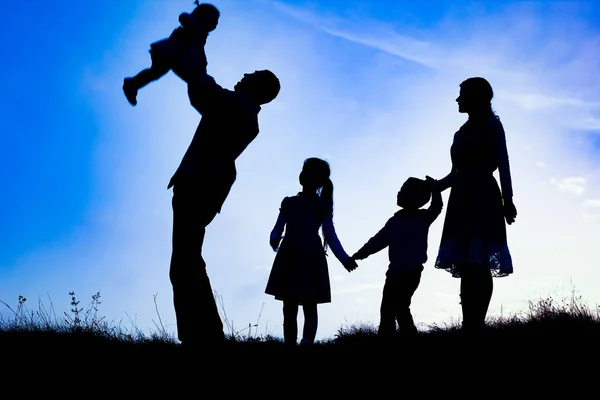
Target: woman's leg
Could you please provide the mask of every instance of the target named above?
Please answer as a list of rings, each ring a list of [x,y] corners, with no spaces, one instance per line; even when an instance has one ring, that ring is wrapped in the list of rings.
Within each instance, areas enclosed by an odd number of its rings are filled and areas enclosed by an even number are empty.
[[[317,329],[318,324],[317,303],[305,303],[301,306],[303,307],[304,317],[303,337],[301,343],[302,344],[313,344],[315,340]]]
[[[482,268],[477,271],[479,272],[478,279],[478,290],[479,288],[478,297],[477,320],[480,326],[485,326],[485,320],[491,299],[493,291],[493,279],[489,268]]]
[[[284,300],[283,303],[283,309],[284,319],[283,323],[284,337],[284,343],[287,345],[296,345],[297,341],[297,323],[298,303],[294,301]]]
[[[462,328],[465,330],[472,330],[475,324],[474,304],[476,303],[476,282],[474,279],[473,268],[461,268],[460,295],[460,301],[462,312],[463,321],[462,322]]]
[[[470,330],[480,330],[485,327],[485,320],[491,299],[493,290],[493,282],[491,272],[488,268],[474,265],[461,270],[461,304],[463,316],[463,328]]]

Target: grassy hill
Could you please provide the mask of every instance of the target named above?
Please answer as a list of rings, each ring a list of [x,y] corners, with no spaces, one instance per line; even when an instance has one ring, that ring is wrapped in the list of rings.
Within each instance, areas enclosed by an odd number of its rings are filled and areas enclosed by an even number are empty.
[[[527,312],[507,317],[489,319],[487,330],[477,337],[465,336],[457,325],[447,324],[430,327],[413,338],[401,338],[391,343],[378,340],[375,326],[359,325],[340,328],[335,336],[309,347],[288,348],[276,337],[244,337],[230,334],[224,346],[217,348],[209,344],[201,352],[191,353],[184,351],[174,338],[159,327],[156,332],[147,336],[136,330],[127,330],[110,324],[98,315],[99,294],[95,295],[88,310],[80,308],[72,292],[72,313],[57,317],[43,307],[31,312],[25,307],[26,299],[20,297],[17,308],[13,309],[3,302],[12,313],[11,317],[0,320],[0,342],[5,382],[27,377],[32,371],[39,371],[45,379],[58,382],[62,379],[73,387],[87,381],[137,382],[135,387],[126,386],[136,394],[147,393],[156,395],[181,379],[191,386],[213,384],[231,394],[245,388],[251,393],[254,389],[236,384],[243,381],[252,386],[264,384],[274,379],[279,384],[294,382],[302,391],[302,375],[312,376],[306,384],[314,385],[323,379],[327,386],[342,381],[356,389],[395,385],[393,380],[382,378],[392,372],[399,385],[406,385],[407,380],[415,384],[427,377],[431,382],[418,387],[427,391],[443,390],[442,382],[457,385],[468,376],[482,376],[483,381],[522,380],[532,384],[533,376],[540,375],[545,383],[540,389],[551,390],[553,384],[566,383],[565,376],[573,374],[588,384],[596,384],[600,350],[600,309],[582,305],[579,299],[558,302],[550,298],[531,304]],[[583,380],[588,373],[596,376],[591,380]],[[233,384],[219,383],[230,378]],[[577,389],[585,387],[579,382]]]

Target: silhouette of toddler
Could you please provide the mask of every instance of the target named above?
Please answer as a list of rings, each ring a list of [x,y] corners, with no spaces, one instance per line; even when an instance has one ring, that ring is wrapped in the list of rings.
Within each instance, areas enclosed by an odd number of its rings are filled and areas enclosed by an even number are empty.
[[[150,67],[141,71],[133,77],[124,78],[123,87],[124,94],[131,105],[137,105],[137,91],[151,82],[159,79],[171,70],[182,79],[187,82],[187,76],[183,76],[178,67],[182,63],[192,63],[202,69],[197,72],[206,74],[207,61],[204,48],[209,33],[217,27],[220,13],[216,7],[207,3],[200,4],[196,0],[196,8],[190,13],[183,12],[179,17],[180,26],[174,30],[169,37],[150,44],[150,53],[152,63]],[[184,51],[189,46],[195,46],[195,51]]]

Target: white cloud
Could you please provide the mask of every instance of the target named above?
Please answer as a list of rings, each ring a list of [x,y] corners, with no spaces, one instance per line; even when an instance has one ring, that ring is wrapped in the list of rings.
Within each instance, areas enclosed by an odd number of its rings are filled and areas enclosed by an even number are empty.
[[[556,185],[561,192],[574,194],[575,195],[582,195],[585,190],[586,179],[583,177],[569,177],[561,180],[557,180],[554,178],[551,179],[551,182]]]
[[[600,207],[600,200],[594,199],[588,199],[583,202],[583,206],[588,207]]]

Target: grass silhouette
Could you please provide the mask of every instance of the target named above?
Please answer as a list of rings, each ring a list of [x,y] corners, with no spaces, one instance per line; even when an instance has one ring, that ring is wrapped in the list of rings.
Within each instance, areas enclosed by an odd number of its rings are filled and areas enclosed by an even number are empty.
[[[559,365],[583,365],[597,362],[600,346],[600,307],[588,307],[573,292],[572,297],[558,301],[551,297],[529,302],[529,310],[506,317],[488,317],[486,330],[478,338],[464,335],[457,322],[430,326],[412,338],[400,338],[393,342],[383,342],[378,339],[375,326],[362,324],[340,327],[334,337],[317,342],[314,346],[290,348],[284,345],[280,337],[251,334],[252,324],[243,332],[230,332],[223,348],[212,349],[209,343],[203,352],[192,355],[183,350],[174,336],[166,331],[159,316],[153,332],[145,334],[135,327],[128,328],[99,316],[100,293],[96,293],[86,308],[81,307],[74,293],[70,291],[71,311],[57,316],[51,301],[49,307],[39,301],[36,310],[28,310],[26,298],[20,295],[15,308],[0,299],[11,315],[0,319],[0,342],[2,346],[4,365],[9,361],[13,375],[26,366],[47,365],[46,375],[60,374],[61,368],[71,368],[75,365],[84,365],[98,379],[132,379],[139,375],[142,383],[134,393],[140,394],[142,389],[152,390],[158,382],[148,382],[148,376],[155,376],[161,382],[180,373],[184,376],[188,364],[209,367],[220,379],[228,375],[252,379],[279,374],[312,366],[318,369],[328,369],[338,374],[350,366],[371,374],[387,369],[385,359],[398,364],[397,369],[448,369],[444,378],[458,379],[459,365],[470,365],[474,371],[493,361],[492,365],[508,365],[512,375],[516,369],[527,369],[529,375]],[[208,382],[210,374],[205,371],[201,374]],[[224,317],[226,326],[233,328]]]

